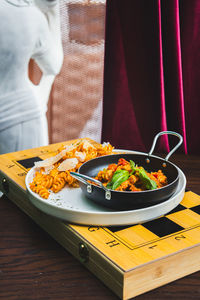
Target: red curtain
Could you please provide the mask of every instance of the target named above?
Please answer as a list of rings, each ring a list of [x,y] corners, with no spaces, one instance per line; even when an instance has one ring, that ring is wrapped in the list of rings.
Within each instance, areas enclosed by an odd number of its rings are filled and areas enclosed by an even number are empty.
[[[165,130],[171,130],[180,133],[183,137],[183,143],[178,152],[200,154],[200,61],[200,0],[128,0],[124,1],[118,0],[107,0],[106,15],[105,56],[103,114],[102,141],[109,141],[116,147],[149,152],[154,136],[159,132]],[[174,142],[165,135],[160,138],[157,151],[168,151]]]

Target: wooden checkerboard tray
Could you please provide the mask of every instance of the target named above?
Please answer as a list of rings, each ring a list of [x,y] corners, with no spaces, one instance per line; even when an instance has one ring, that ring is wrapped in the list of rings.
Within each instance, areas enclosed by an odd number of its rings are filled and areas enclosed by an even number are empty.
[[[61,144],[55,144],[49,146],[12,153],[6,154],[0,156],[0,188],[6,195],[38,224],[52,236],[75,257],[79,260],[122,299],[128,299],[187,275],[200,270],[200,196],[197,195],[190,191],[186,192],[182,202],[172,211],[166,215],[145,223],[131,226],[108,227],[72,225],[58,219],[45,214],[32,205],[27,196],[25,184],[25,177],[28,171],[36,161],[52,156]]]

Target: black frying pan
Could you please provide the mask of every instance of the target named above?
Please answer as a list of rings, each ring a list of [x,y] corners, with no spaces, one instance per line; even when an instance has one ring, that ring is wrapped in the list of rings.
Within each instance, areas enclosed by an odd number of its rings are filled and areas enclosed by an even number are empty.
[[[155,136],[151,150],[148,154],[137,152],[138,153],[115,154],[99,157],[88,161],[81,166],[78,171],[80,173],[71,172],[71,175],[80,181],[80,186],[83,192],[88,198],[97,203],[104,206],[115,209],[122,210],[137,209],[154,205],[162,202],[170,198],[176,190],[178,184],[179,176],[178,168],[175,165],[168,161],[169,158],[182,143],[182,136],[177,133],[169,131],[164,131]],[[159,189],[135,192],[127,191],[119,191],[109,190],[102,185],[99,181],[95,181],[96,184],[89,183],[86,179],[97,176],[98,172],[104,169],[110,164],[118,162],[119,158],[123,158],[128,161],[133,160],[138,165],[142,167],[149,172],[153,171],[162,170],[168,179],[168,185]],[[158,137],[164,134],[171,134],[179,137],[179,142],[169,153],[165,159],[152,155]],[[99,187],[95,184],[101,185]]]

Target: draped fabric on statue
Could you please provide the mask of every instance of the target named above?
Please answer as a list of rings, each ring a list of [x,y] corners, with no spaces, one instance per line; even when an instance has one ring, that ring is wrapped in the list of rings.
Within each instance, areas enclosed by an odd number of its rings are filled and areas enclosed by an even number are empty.
[[[102,141],[109,141],[116,147],[127,149],[131,149],[148,152],[151,146],[154,137],[158,132],[168,130],[176,131],[182,135],[184,141],[178,152],[200,154],[200,136],[198,131],[200,115],[200,1],[196,0],[147,0],[108,0],[107,0],[104,81],[104,96]],[[156,150],[168,152],[175,140],[164,135],[160,139]]]

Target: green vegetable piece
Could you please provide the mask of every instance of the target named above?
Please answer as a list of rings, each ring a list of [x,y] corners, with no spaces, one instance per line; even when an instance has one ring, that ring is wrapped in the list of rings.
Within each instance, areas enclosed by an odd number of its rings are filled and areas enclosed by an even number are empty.
[[[152,190],[157,188],[157,185],[155,181],[149,178],[144,169],[142,168],[137,168],[135,164],[131,159],[130,161],[130,165],[132,169],[131,175],[137,171],[139,175],[140,179],[148,190]]]
[[[136,167],[135,163],[131,160],[130,159],[130,164],[132,171],[130,174],[131,176],[134,172],[135,174],[136,168]]]
[[[157,185],[155,181],[149,178],[144,169],[138,169],[139,171],[139,176],[142,182],[143,182],[145,186],[148,190],[152,190],[157,188]]]
[[[130,174],[129,173],[127,170],[116,170],[114,174],[111,181],[108,183],[106,187],[110,189],[113,189],[114,190],[118,188],[122,183],[128,179]]]

